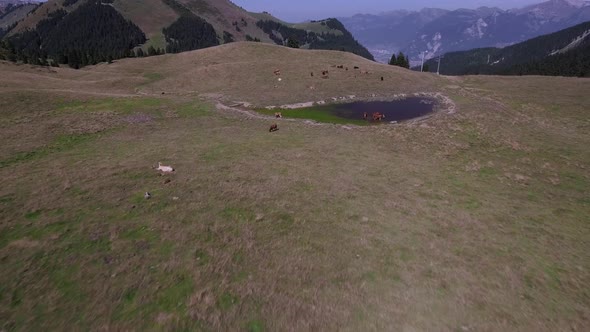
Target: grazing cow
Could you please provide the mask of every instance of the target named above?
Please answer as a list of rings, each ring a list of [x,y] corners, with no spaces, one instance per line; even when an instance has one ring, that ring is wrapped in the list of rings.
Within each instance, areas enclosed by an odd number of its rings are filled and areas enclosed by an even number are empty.
[[[275,122],[275,124],[272,124],[270,127],[269,132],[273,132],[278,130],[278,126]]]
[[[280,112],[275,112],[275,117],[278,118],[282,118],[282,113]]]
[[[342,65],[338,65],[337,68],[342,69],[345,67]]]
[[[276,69],[275,71],[274,69],[274,74],[278,76],[282,74],[281,73],[280,69]]]
[[[373,120],[374,121],[380,121],[385,118],[385,115],[378,112],[376,112],[372,114]]]
[[[359,67],[358,66],[354,66],[354,69],[359,69]]]

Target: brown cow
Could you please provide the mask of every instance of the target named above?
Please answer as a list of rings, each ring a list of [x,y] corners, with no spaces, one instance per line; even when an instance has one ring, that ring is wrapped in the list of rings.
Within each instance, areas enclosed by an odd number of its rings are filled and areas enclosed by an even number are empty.
[[[275,117],[278,118],[282,118],[282,113],[280,112],[275,112]]]
[[[274,69],[274,74],[278,76],[282,74],[281,73],[280,69],[276,69],[275,71]]]
[[[278,126],[275,122],[275,124],[272,124],[270,127],[269,132],[273,132],[278,130]]]
[[[374,121],[380,121],[385,118],[385,115],[378,112],[376,112],[372,114],[373,120]]]

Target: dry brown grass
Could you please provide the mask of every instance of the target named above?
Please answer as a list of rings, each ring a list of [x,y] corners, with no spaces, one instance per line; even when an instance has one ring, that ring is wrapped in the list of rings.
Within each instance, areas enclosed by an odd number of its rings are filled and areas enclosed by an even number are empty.
[[[51,70],[1,64],[0,101],[0,178],[0,259],[3,269],[0,279],[0,329],[10,330],[110,329],[272,330],[531,331],[584,330],[590,318],[590,257],[587,249],[590,241],[588,186],[590,182],[589,79],[472,77],[452,79],[383,66],[340,52],[308,52],[255,44],[237,44],[183,54],[121,61],[77,71],[66,69]],[[269,120],[213,107],[215,101],[247,101],[260,106],[309,101],[350,94],[387,96],[424,91],[441,91],[458,105],[456,114],[439,114],[419,124],[346,129],[336,125],[313,125],[300,121],[281,121],[277,132],[268,134]],[[309,73],[333,65],[357,65],[373,74],[355,78],[353,73],[330,68],[330,79],[310,78]],[[174,175],[160,176],[151,167],[160,161],[178,169]],[[274,68],[281,68],[284,85],[275,89]],[[311,83],[318,87],[312,94],[304,88]],[[153,199],[144,200],[143,192],[150,191]]]

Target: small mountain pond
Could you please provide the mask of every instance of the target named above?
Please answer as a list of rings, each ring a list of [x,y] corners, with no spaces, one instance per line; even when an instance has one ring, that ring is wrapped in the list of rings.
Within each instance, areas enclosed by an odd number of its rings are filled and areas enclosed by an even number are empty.
[[[342,124],[348,123],[361,125],[366,124],[372,124],[398,122],[423,117],[433,112],[437,101],[433,98],[423,97],[410,97],[404,99],[389,101],[361,101],[349,103],[343,103],[320,105],[305,108],[291,109],[276,109],[270,110],[264,109],[259,111],[264,114],[273,115],[277,112],[281,113],[283,117],[315,120],[319,122],[337,123]]]

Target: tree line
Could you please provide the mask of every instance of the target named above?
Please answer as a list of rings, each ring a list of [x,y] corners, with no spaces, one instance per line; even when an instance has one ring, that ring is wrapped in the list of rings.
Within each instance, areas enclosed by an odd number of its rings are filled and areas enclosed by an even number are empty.
[[[281,23],[271,20],[260,20],[255,24],[264,31],[275,44],[296,48],[305,46],[310,49],[336,50],[350,52],[374,61],[372,54],[353,37],[337,19],[329,19],[319,23],[339,32],[340,30],[341,34],[326,32],[319,34],[301,29],[290,27]]]
[[[198,49],[219,45],[219,41],[217,35],[213,26],[203,19],[191,13],[192,14],[184,14],[177,19],[170,27],[162,29],[167,42],[166,53],[176,53]],[[223,36],[226,41],[233,40],[233,36],[229,33]]]
[[[219,39],[212,25],[194,14],[180,3],[173,0],[165,0],[166,3],[182,15],[168,27],[163,29],[167,44],[166,50],[150,46],[145,50],[139,46],[146,42],[146,37],[139,27],[127,20],[115,8],[103,4],[113,0],[93,0],[81,5],[70,13],[62,9],[49,13],[46,19],[39,22],[34,30],[28,30],[3,39],[0,43],[0,59],[37,65],[54,65],[65,64],[77,69],[86,66],[122,58],[152,56],[167,53],[175,53],[219,45]],[[231,42],[235,39],[231,33],[224,31],[223,42]],[[74,0],[65,0],[64,5],[70,6],[78,2]],[[0,30],[0,37],[9,30]]]
[[[70,13],[62,9],[50,13],[46,19],[39,22],[35,30],[28,30],[5,39],[3,43],[5,58],[22,62],[41,65],[62,63],[74,68],[79,68],[86,65],[109,61],[134,55],[132,49],[146,42],[146,37],[139,27],[127,20],[111,6],[102,5],[100,1],[89,1]]]
[[[410,65],[409,58],[401,52],[399,52],[397,56],[393,54],[388,64],[397,66],[409,69]]]

